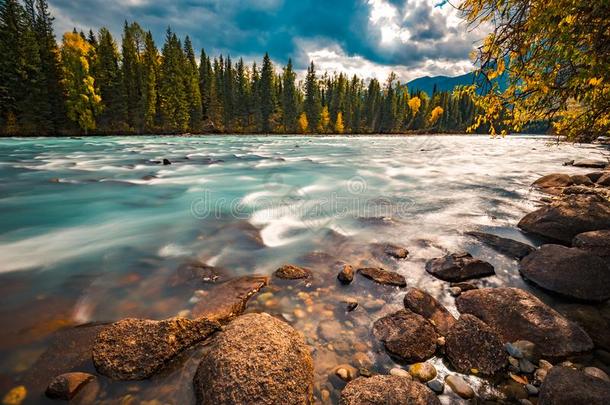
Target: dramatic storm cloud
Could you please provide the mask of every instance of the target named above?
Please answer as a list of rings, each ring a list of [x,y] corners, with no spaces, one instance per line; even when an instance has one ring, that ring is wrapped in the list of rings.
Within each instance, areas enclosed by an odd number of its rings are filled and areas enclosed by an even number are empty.
[[[259,59],[267,50],[274,61],[283,64],[291,57],[299,69],[304,69],[310,60],[314,59],[320,70],[336,71],[340,70],[368,77],[385,78],[391,70],[405,80],[424,75],[457,75],[473,70],[468,55],[481,36],[482,32],[470,32],[450,4],[435,8],[439,0],[166,0],[51,0],[52,10],[56,18],[56,27],[58,35],[73,28],[87,30],[107,26],[119,39],[124,20],[139,22],[146,29],[151,29],[160,46],[168,26],[182,36],[189,34],[196,48],[205,48],[210,55],[229,54],[234,58],[243,57],[247,60]]]

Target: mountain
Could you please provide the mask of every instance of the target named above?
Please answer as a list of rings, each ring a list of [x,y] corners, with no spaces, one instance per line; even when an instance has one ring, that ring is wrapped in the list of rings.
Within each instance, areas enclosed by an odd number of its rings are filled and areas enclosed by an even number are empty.
[[[455,87],[471,85],[475,83],[475,72],[471,72],[463,75],[454,77],[442,76],[431,77],[427,76],[415,79],[408,83],[407,84],[410,92],[421,91],[425,92],[429,95],[433,94],[435,84],[438,91],[452,91]],[[507,77],[503,74],[499,79],[500,89],[503,90],[507,87]],[[484,91],[480,89],[476,91],[480,94]]]

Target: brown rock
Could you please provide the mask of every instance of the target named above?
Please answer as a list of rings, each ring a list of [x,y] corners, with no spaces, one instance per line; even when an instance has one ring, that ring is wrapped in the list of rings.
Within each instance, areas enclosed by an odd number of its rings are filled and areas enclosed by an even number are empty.
[[[546,378],[541,385],[538,404],[541,405],[574,405],[578,404],[597,405],[606,405],[610,396],[610,382],[588,375],[579,371],[564,367],[554,367],[548,371]]]
[[[457,371],[461,373],[469,373],[473,372],[485,375],[493,375],[505,367],[508,361],[508,357],[501,338],[498,334],[482,321],[474,316],[467,314],[463,314],[447,335],[445,348],[448,360]]]
[[[385,348],[391,354],[405,361],[410,363],[423,361],[433,356],[436,350],[437,335],[431,324],[423,317],[409,310],[402,310],[379,319],[373,324],[373,334],[379,341],[383,343]]]
[[[358,273],[380,284],[402,287],[406,287],[406,282],[405,278],[401,275],[395,272],[385,270],[381,268],[362,268],[358,270]]]
[[[594,184],[593,183],[589,177],[585,175],[574,175],[570,177],[571,180],[573,185],[578,185],[591,186]]]
[[[596,346],[610,351],[610,327],[610,318],[601,311],[595,306],[591,305],[575,304],[562,304],[557,307],[557,310],[570,320],[575,322],[583,328],[592,339]]]
[[[610,187],[610,172],[605,172],[595,183],[601,186]]]
[[[268,278],[264,276],[253,275],[247,276],[239,277],[216,286],[195,306],[192,312],[193,316],[200,318],[204,318],[224,323],[243,313],[246,307],[248,300],[268,283]]]
[[[342,268],[337,277],[340,282],[344,284],[349,284],[353,281],[354,277],[354,270],[352,266],[348,264],[343,264]]]
[[[544,176],[536,181],[532,184],[535,187],[543,189],[549,189],[565,187],[572,185],[573,181],[569,175],[565,174],[558,173],[555,173]]]
[[[430,274],[439,279],[452,282],[457,281],[463,281],[475,278],[490,276],[495,274],[493,266],[486,262],[474,258],[468,253],[454,253],[441,258],[432,259],[426,263],[426,271]]]
[[[433,392],[424,385],[418,382],[403,377],[391,375],[379,375],[368,378],[360,377],[350,382],[343,390],[341,394],[340,405],[402,405],[406,404],[413,405],[440,405],[441,403]]]
[[[519,227],[525,231],[569,244],[575,236],[584,232],[606,229],[610,229],[610,202],[596,195],[569,195],[525,216],[519,223]]]
[[[588,251],[592,254],[603,258],[610,257],[610,228],[605,230],[601,230],[582,233],[575,236],[572,242],[572,246]]]
[[[608,162],[603,160],[587,159],[582,159],[574,161],[573,166],[577,167],[588,168],[604,168],[609,164]]]
[[[482,320],[489,326],[499,333],[505,343],[521,340],[526,340],[534,343],[544,358],[559,358],[589,351],[593,348],[593,343],[587,334],[576,324],[568,320],[534,296],[524,290],[513,288],[483,288],[465,292],[456,299],[457,308],[463,314],[471,314]]]
[[[586,174],[587,177],[594,183],[596,183],[600,178],[606,174],[606,172],[598,171],[600,172],[594,172]]]
[[[521,259],[536,250],[535,248],[527,244],[510,239],[500,237],[492,234],[480,232],[476,232],[467,232],[466,234],[479,240],[496,251],[509,257],[517,259]]]
[[[177,270],[178,279],[185,281],[190,281],[197,280],[206,283],[214,283],[220,281],[225,271],[223,270],[199,261],[189,261],[180,265]]]
[[[208,352],[204,354],[194,379],[194,386],[198,404],[206,405],[253,404],[313,404],[313,388],[314,380],[313,361],[308,347],[299,333],[287,324],[267,314],[246,314],[233,321],[215,338]]]
[[[585,301],[601,302],[610,298],[610,270],[604,260],[585,251],[575,248],[569,248],[559,245],[545,245],[522,260],[519,267],[521,275],[542,288],[567,297]]]
[[[113,379],[120,380],[142,380],[150,377],[160,370],[175,356],[192,345],[203,340],[216,331],[220,329],[220,324],[204,319],[193,321],[181,318],[168,319],[170,320],[157,321],[137,319],[124,319],[105,328],[98,334],[92,352],[93,362],[98,372]]]
[[[288,265],[284,265],[275,271],[274,275],[278,278],[286,280],[294,280],[310,278],[312,274],[311,270],[296,266],[287,264]]]
[[[432,296],[422,290],[415,288],[410,288],[404,298],[404,303],[405,307],[427,319],[434,327],[439,334],[445,336],[454,324],[456,320],[450,312]]]
[[[88,373],[76,372],[72,372],[70,373],[62,374],[53,379],[49,385],[45,393],[49,398],[54,399],[70,400],[88,383],[96,377]]]
[[[395,259],[399,260],[407,258],[409,252],[407,249],[388,243],[378,243],[372,245],[374,252],[383,255],[389,256]]]
[[[445,382],[452,390],[452,391],[462,398],[465,399],[469,399],[474,398],[475,394],[473,390],[464,379],[457,375],[449,375],[445,378]]]

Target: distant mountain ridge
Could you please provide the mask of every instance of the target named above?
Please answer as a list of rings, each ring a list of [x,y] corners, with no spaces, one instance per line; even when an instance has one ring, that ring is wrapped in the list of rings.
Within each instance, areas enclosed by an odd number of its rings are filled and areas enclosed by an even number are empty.
[[[423,91],[429,95],[433,94],[435,84],[437,91],[453,91],[458,86],[467,86],[475,83],[476,77],[474,71],[466,74],[454,77],[444,76],[437,76],[433,77],[427,76],[415,79],[407,83],[410,92]],[[499,78],[500,89],[505,89],[506,87],[507,78],[503,75]],[[477,93],[482,93],[482,91],[478,89]]]

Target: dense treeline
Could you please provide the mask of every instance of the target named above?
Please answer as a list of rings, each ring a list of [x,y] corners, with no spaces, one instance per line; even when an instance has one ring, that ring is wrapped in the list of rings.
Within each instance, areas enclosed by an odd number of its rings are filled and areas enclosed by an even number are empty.
[[[312,61],[304,80],[298,80],[290,60],[280,73],[266,54],[261,65],[246,66],[243,60],[233,61],[229,56],[212,58],[202,50],[198,62],[190,38],[181,39],[169,29],[160,52],[150,34],[135,23],[125,23],[120,49],[108,29],[103,28],[96,34],[91,31],[86,35],[75,31],[64,34],[61,44],[56,43],[46,0],[0,0],[0,51],[3,57],[0,61],[0,133],[10,135],[81,133],[195,133],[212,132],[235,133],[396,133],[412,131],[446,132],[463,131],[472,124],[477,111],[470,95],[435,92],[431,97],[422,92],[412,93],[392,73],[385,83],[337,74],[318,74]]]

